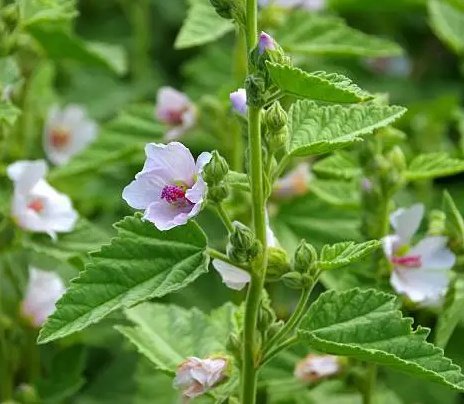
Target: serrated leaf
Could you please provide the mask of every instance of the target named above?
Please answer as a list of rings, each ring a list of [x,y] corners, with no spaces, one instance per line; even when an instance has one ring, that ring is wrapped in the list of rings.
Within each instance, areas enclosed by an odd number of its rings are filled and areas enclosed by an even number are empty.
[[[420,154],[411,161],[405,174],[406,179],[412,181],[416,180],[429,179],[457,174],[464,171],[464,160],[456,159],[451,157],[446,153],[439,152],[437,153]]]
[[[373,104],[365,104],[346,106],[338,105],[320,106],[309,100],[299,100],[290,107],[288,126],[290,137],[288,150],[293,156],[304,156],[324,153],[351,145],[362,140],[363,135],[371,134],[374,130],[388,125],[403,115],[407,109],[397,106],[384,106]]]
[[[339,268],[361,260],[378,248],[382,244],[377,240],[371,240],[363,243],[356,243],[352,241],[342,242],[332,245],[326,245],[322,248],[318,265],[322,270],[330,270]]]
[[[388,40],[369,35],[348,26],[342,19],[330,16],[324,16],[302,12],[295,12],[290,14],[289,18],[285,21],[282,29],[280,29],[276,37],[283,48],[290,53],[309,55],[335,55],[352,56],[375,57],[383,57],[401,55],[402,49],[396,44]]]
[[[330,204],[342,207],[358,207],[360,204],[360,196],[359,187],[357,183],[353,181],[348,181],[326,180],[315,179],[310,182],[310,189],[317,197]]]
[[[445,302],[442,311],[439,316],[435,331],[435,342],[440,348],[445,348],[456,327],[464,317],[463,307],[464,309],[464,279],[462,275],[458,275],[448,290],[445,298]]]
[[[299,329],[299,334],[314,348],[320,351],[337,355],[349,356],[358,359],[377,363],[432,380],[458,390],[464,390],[464,377],[461,373],[460,367],[444,356],[441,349],[426,341],[429,330],[419,326],[416,330],[412,330],[413,319],[403,317],[398,308],[397,297],[373,289],[361,290],[356,288],[343,292],[324,292],[310,308]]]
[[[362,170],[355,157],[350,154],[350,153],[339,151],[328,157],[318,161],[312,165],[312,171],[321,176],[333,178],[346,179],[348,180],[360,177],[362,173]]]
[[[208,269],[208,257],[205,252],[207,242],[205,234],[195,223],[191,222],[183,226],[164,232],[157,230],[151,222],[141,220],[141,214],[134,217],[127,217],[114,225],[119,233],[109,244],[102,247],[100,251],[91,254],[91,261],[78,278],[74,279],[64,296],[58,301],[56,311],[50,316],[39,334],[38,343],[46,343],[81,330],[103,318],[117,309],[128,307],[156,297],[161,297],[187,286]]]
[[[111,70],[119,75],[125,74],[128,68],[126,55],[124,49],[117,45],[85,41],[65,30],[53,25],[35,25],[28,27],[28,31],[40,44],[51,59],[58,60],[71,60],[88,65],[106,68]]]
[[[449,237],[453,248],[459,250],[464,250],[464,220],[460,212],[450,194],[446,191],[444,191],[443,200],[443,210],[446,216],[446,220],[445,225],[447,234]]]
[[[0,123],[4,123],[9,126],[11,126],[15,123],[17,119],[21,114],[21,110],[15,106],[15,105],[10,102],[0,102]]]
[[[428,0],[428,6],[430,18],[430,25],[438,37],[457,53],[460,54],[464,52],[464,10],[454,6],[451,2],[444,0]]]
[[[370,94],[361,89],[348,78],[340,74],[318,71],[310,73],[304,71],[296,67],[267,62],[266,65],[271,78],[275,85],[288,94],[319,101],[339,103],[354,103],[368,100],[372,98]]]
[[[221,37],[228,32],[233,30],[233,25],[231,21],[221,18],[216,12],[208,0],[191,0],[187,16],[176,39],[174,46],[177,49],[182,49],[202,45],[213,41]]]

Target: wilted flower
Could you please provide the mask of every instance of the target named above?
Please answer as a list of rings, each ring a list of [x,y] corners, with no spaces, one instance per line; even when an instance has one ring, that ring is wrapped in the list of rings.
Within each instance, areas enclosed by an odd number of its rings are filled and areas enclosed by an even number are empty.
[[[270,50],[274,50],[276,49],[276,45],[274,39],[268,34],[262,31],[259,36],[258,46],[259,52],[260,55],[264,53],[265,51]]]
[[[165,139],[169,141],[178,139],[181,136],[189,129],[195,125],[197,116],[197,111],[195,106],[186,94],[182,93],[171,87],[166,86],[159,89],[157,93],[157,103],[155,109],[155,114],[158,120],[168,125],[170,128],[165,135]]]
[[[29,320],[34,327],[39,327],[43,324],[50,314],[52,314],[55,308],[55,304],[64,293],[65,289],[64,283],[56,273],[35,268],[30,266],[29,271],[29,279],[25,295],[21,305],[21,311],[23,316]]]
[[[325,355],[309,354],[296,365],[294,373],[296,378],[304,382],[314,382],[334,375],[340,372],[341,366],[339,358],[331,355]]]
[[[232,104],[234,110],[243,115],[247,113],[247,99],[246,90],[243,88],[239,88],[237,91],[230,93],[230,100]]]
[[[406,295],[411,301],[425,305],[434,305],[439,304],[448,287],[450,270],[454,264],[456,257],[446,246],[448,238],[441,236],[427,236],[414,246],[411,246],[411,239],[418,229],[424,213],[424,205],[416,204],[408,208],[402,208],[390,214],[390,222],[395,231],[395,234],[384,237],[382,241],[385,254],[394,268],[390,278],[390,283],[397,292]]]
[[[145,146],[146,159],[143,169],[135,176],[135,180],[125,187],[122,196],[131,207],[145,210],[144,219],[150,221],[160,230],[167,230],[180,225],[186,224],[188,220],[199,213],[207,193],[207,186],[202,177],[203,167],[211,160],[211,154],[206,152],[200,154],[196,163],[189,149],[177,142],[172,142],[166,145],[151,143]]]
[[[43,134],[43,145],[48,158],[54,165],[62,165],[66,163],[76,154],[86,148],[86,146],[94,140],[97,135],[97,126],[95,122],[87,117],[87,113],[83,107],[78,105],[70,105],[61,110],[57,106],[53,106],[49,111]]]
[[[14,183],[14,193],[12,203],[12,215],[20,227],[27,230],[35,232],[43,232],[49,234],[52,238],[56,238],[56,233],[72,231],[78,218],[77,212],[73,208],[72,203],[69,197],[57,191],[46,182],[44,178],[47,171],[47,166],[44,160],[38,160],[34,161],[19,161],[12,164],[7,167],[7,172],[9,177]]]
[[[313,177],[310,171],[310,164],[304,162],[297,165],[293,170],[289,171],[286,175],[279,179],[275,182],[273,192],[273,196],[280,198],[288,198],[303,195],[309,190],[309,183]]]
[[[284,8],[293,8],[300,7],[308,10],[317,11],[324,9],[326,4],[326,0],[258,0],[259,6],[266,6],[272,4]]]
[[[191,399],[201,395],[217,385],[226,378],[227,374],[228,360],[220,357],[203,359],[195,357],[190,357],[178,367],[175,378],[173,382],[174,387],[181,390],[184,397]]]
[[[250,282],[251,278],[250,274],[244,270],[228,263],[219,259],[213,259],[212,264],[219,273],[222,279],[224,284],[231,289],[237,290],[241,290]]]

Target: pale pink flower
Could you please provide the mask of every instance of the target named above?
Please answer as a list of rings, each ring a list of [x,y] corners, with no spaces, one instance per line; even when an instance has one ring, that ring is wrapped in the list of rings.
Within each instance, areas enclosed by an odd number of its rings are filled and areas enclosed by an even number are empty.
[[[235,111],[243,115],[247,114],[247,98],[246,91],[244,88],[240,88],[234,92],[230,93],[230,100]]]
[[[294,373],[296,378],[304,382],[314,382],[335,375],[341,371],[341,365],[338,357],[330,355],[325,355],[309,354],[296,365]]]
[[[174,387],[181,390],[184,397],[191,399],[200,396],[214,387],[227,377],[228,359],[219,357],[215,358],[202,359],[195,357],[190,357],[178,367],[175,378],[173,382]]]
[[[144,219],[150,221],[160,230],[168,230],[177,226],[186,224],[188,220],[197,215],[201,209],[207,193],[207,185],[202,176],[203,167],[211,160],[211,154],[207,152],[201,153],[196,162],[188,148],[177,142],[172,142],[166,145],[151,143],[145,146],[146,159],[143,169],[135,176],[135,180],[125,187],[122,196],[131,207],[145,210]]]
[[[241,290],[250,282],[251,278],[250,274],[246,271],[219,259],[214,259],[212,262],[213,267],[215,268],[220,275],[222,279],[224,284],[231,289],[237,290]]]
[[[12,216],[20,227],[26,230],[34,232],[41,232],[49,234],[52,238],[56,238],[56,233],[67,232],[72,231],[78,218],[78,214],[73,208],[71,200],[67,195],[60,193],[48,184],[44,178],[47,171],[47,166],[44,160],[38,160],[34,161],[18,161],[8,166],[7,171],[9,177],[14,183],[14,193],[12,203]]]
[[[289,198],[303,195],[309,191],[309,184],[313,177],[313,176],[310,170],[310,165],[306,162],[304,162],[299,164],[292,170],[275,182],[273,190],[273,196],[280,198]]]
[[[258,45],[258,50],[260,55],[269,50],[274,50],[276,49],[276,45],[274,39],[268,34],[262,31],[259,36]]]
[[[266,6],[272,4],[284,8],[293,8],[300,7],[307,10],[312,11],[318,11],[324,9],[326,5],[326,0],[258,0],[259,6]]]
[[[85,108],[78,105],[69,105],[61,110],[57,106],[53,106],[49,111],[45,125],[43,135],[43,146],[48,159],[55,165],[64,165],[75,155],[86,148],[97,136],[98,127],[94,121],[88,118]]]
[[[55,309],[55,304],[65,292],[65,287],[63,282],[59,276],[54,272],[46,271],[32,267],[29,267],[29,278],[24,298],[21,304],[21,312],[23,316],[29,320],[34,327],[40,327]]]
[[[197,117],[197,111],[195,106],[185,93],[183,93],[171,87],[166,86],[160,88],[157,93],[157,101],[155,109],[156,118],[160,121],[166,124],[169,128],[165,135],[165,139],[168,141],[179,139],[184,133],[195,125]]]
[[[399,293],[406,295],[411,301],[426,306],[433,306],[440,303],[448,287],[450,271],[454,264],[456,259],[455,255],[446,247],[447,238],[442,236],[433,236],[425,237],[415,245],[411,247],[411,239],[418,229],[424,213],[424,205],[416,204],[408,208],[402,208],[390,214],[390,222],[396,233],[383,238],[383,250],[393,267],[390,279],[391,286]]]

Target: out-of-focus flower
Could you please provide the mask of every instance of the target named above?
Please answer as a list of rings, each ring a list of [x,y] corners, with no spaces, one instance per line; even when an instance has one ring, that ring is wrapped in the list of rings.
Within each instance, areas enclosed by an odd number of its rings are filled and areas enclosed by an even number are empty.
[[[386,57],[370,58],[365,60],[365,63],[370,70],[377,74],[393,76],[398,77],[407,77],[411,74],[412,70],[412,65],[410,59],[404,56],[397,56],[395,57]]]
[[[269,50],[274,50],[276,49],[276,45],[274,39],[268,34],[262,31],[259,36],[258,44],[258,48],[259,52],[260,55]]]
[[[201,395],[208,391],[214,387],[227,377],[228,359],[219,357],[202,359],[195,357],[190,357],[178,367],[175,378],[173,382],[174,387],[182,391],[182,394],[185,398],[192,399]]]
[[[243,88],[239,88],[237,91],[230,93],[230,100],[232,104],[234,110],[243,115],[247,114],[247,99],[246,90]]]
[[[56,273],[35,268],[30,266],[29,271],[29,279],[25,295],[21,305],[21,311],[23,316],[35,327],[39,327],[43,324],[50,314],[52,314],[55,308],[55,304],[64,293],[65,289],[63,281]]]
[[[250,282],[251,278],[250,274],[244,270],[228,263],[219,259],[213,259],[212,264],[217,271],[220,275],[222,279],[224,284],[231,289],[237,290],[241,290]]]
[[[98,127],[94,121],[88,118],[85,108],[78,105],[67,105],[64,109],[60,110],[57,106],[53,106],[49,111],[45,125],[43,135],[43,143],[44,149],[49,160],[56,165],[64,165],[75,155],[87,147],[97,136]]]
[[[72,231],[76,223],[78,216],[77,212],[73,208],[70,198],[66,195],[58,192],[46,182],[44,178],[47,171],[47,166],[44,160],[38,160],[34,161],[18,161],[8,166],[7,171],[9,177],[14,183],[14,193],[12,203],[12,216],[21,228],[34,232],[41,232],[49,234],[52,238],[56,238],[56,233],[67,232]]]
[[[433,306],[439,304],[448,287],[450,271],[455,262],[456,257],[446,246],[448,238],[441,236],[432,236],[426,237],[411,247],[411,239],[418,229],[424,213],[424,205],[416,204],[408,208],[401,208],[390,214],[390,222],[396,233],[383,238],[383,247],[385,255],[393,266],[390,282],[396,292],[406,295],[411,301],[426,306]]]
[[[187,95],[171,87],[166,86],[160,88],[157,93],[157,101],[155,109],[156,118],[160,121],[168,125],[169,129],[164,136],[167,141],[178,140],[184,133],[195,125],[197,117],[197,109]]]
[[[304,382],[314,382],[334,375],[340,372],[342,367],[338,357],[330,355],[325,355],[309,354],[296,365],[294,373],[296,378]]]
[[[312,11],[318,11],[324,9],[326,5],[326,0],[258,0],[259,6],[275,5],[284,8],[293,8],[300,7],[307,10]]]
[[[143,169],[135,176],[135,180],[125,187],[122,196],[131,207],[145,210],[144,219],[150,221],[160,230],[167,230],[180,225],[186,224],[188,220],[197,215],[201,209],[207,193],[207,185],[202,177],[203,167],[211,160],[211,154],[207,152],[201,153],[196,162],[188,148],[177,142],[172,142],[166,145],[151,143],[145,146],[146,159]]]
[[[273,192],[273,196],[280,198],[289,198],[297,196],[304,195],[309,189],[309,184],[313,177],[310,169],[310,165],[306,162],[302,162],[296,166],[293,170],[289,171],[286,175],[279,179],[275,182]]]

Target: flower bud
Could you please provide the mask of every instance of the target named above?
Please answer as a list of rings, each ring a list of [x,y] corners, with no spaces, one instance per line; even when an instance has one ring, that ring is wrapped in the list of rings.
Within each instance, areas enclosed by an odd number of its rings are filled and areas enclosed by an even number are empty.
[[[227,198],[229,194],[229,190],[228,186],[223,183],[221,183],[221,184],[213,186],[209,188],[208,189],[208,199],[213,202],[218,203],[222,202],[223,200]]]
[[[317,261],[317,253],[315,249],[312,245],[308,243],[303,239],[298,246],[295,252],[294,259],[294,270],[302,274],[311,274],[314,269],[314,265]]]
[[[298,272],[293,271],[291,272],[285,273],[281,278],[285,286],[291,289],[302,289],[303,287],[303,275]]]
[[[404,171],[407,167],[407,165],[405,157],[403,152],[400,147],[396,146],[394,146],[390,152],[389,151],[388,157],[392,164],[395,169],[400,172]]]
[[[444,212],[440,210],[432,210],[429,215],[429,219],[428,228],[427,234],[431,236],[440,236],[444,234],[446,230],[446,216]]]
[[[249,75],[246,79],[245,83],[247,100],[247,104],[252,106],[259,107],[263,105],[264,101],[264,95],[266,86],[265,81],[261,76],[257,75]]]
[[[203,178],[207,183],[209,185],[216,185],[220,183],[224,178],[228,174],[229,168],[227,161],[214,149],[210,162],[204,167],[202,174]]]
[[[11,33],[16,27],[20,18],[19,7],[18,5],[13,3],[8,5],[4,6],[1,11],[1,18],[4,22],[8,28],[8,29]]]
[[[283,275],[291,270],[286,251],[281,248],[277,247],[269,247],[268,250],[268,265],[266,275],[266,279],[269,281],[277,281]]]
[[[227,249],[228,254],[231,259],[237,262],[248,262],[257,256],[260,252],[261,247],[254,234],[248,227],[239,222],[235,221],[234,223],[234,230],[229,237],[229,243]]]
[[[247,94],[245,89],[243,88],[239,88],[234,92],[230,93],[229,97],[232,104],[234,110],[240,114],[245,115],[247,112]]]
[[[271,51],[276,50],[276,44],[273,38],[268,34],[262,31],[259,36],[258,45],[258,51],[260,55],[269,50]]]
[[[231,333],[228,338],[226,342],[226,347],[227,351],[231,353],[234,357],[236,360],[240,360],[241,356],[241,342],[239,337],[240,336],[235,333]]]
[[[276,132],[286,126],[288,119],[286,111],[283,109],[278,101],[275,101],[265,112],[264,118],[264,122],[269,132]]]

